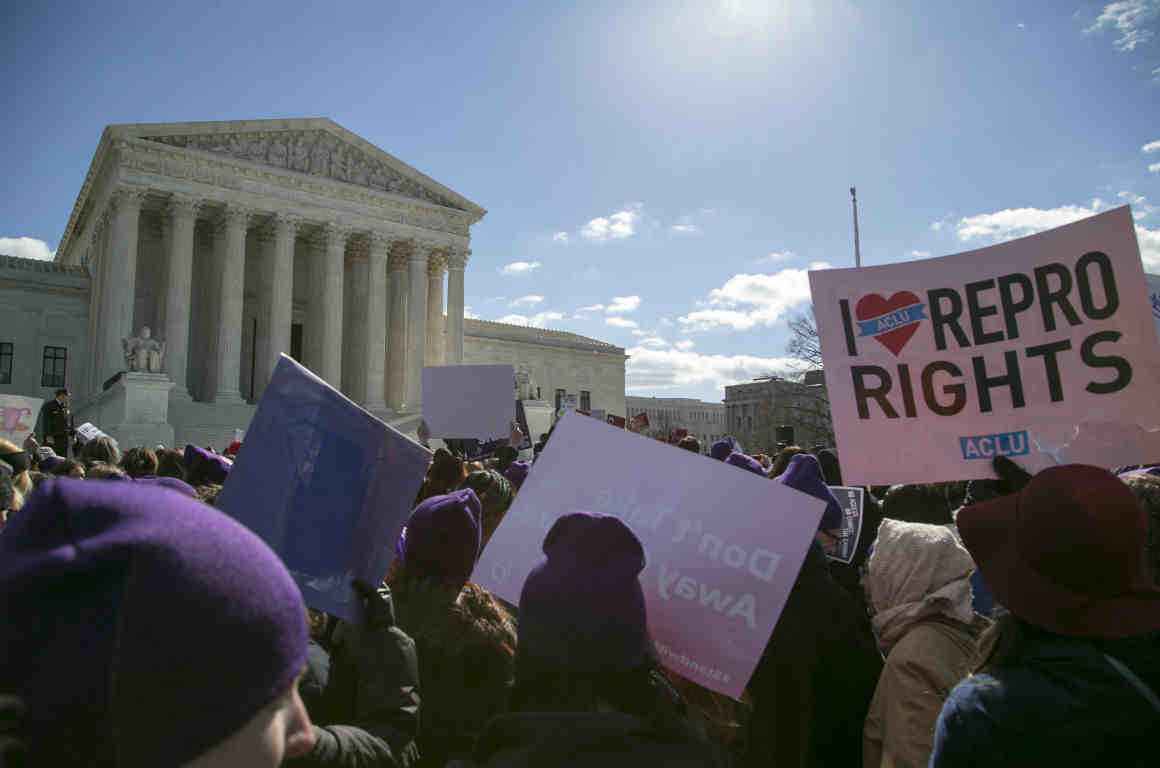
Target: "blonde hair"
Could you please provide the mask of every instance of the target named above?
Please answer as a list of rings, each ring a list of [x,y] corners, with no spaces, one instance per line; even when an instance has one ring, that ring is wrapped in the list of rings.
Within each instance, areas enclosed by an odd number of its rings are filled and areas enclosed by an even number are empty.
[[[22,472],[13,474],[12,481],[14,492],[12,511],[17,511],[23,506],[24,500],[32,490],[33,486],[29,472],[26,470]],[[0,454],[18,453],[24,450],[7,439],[0,438]]]

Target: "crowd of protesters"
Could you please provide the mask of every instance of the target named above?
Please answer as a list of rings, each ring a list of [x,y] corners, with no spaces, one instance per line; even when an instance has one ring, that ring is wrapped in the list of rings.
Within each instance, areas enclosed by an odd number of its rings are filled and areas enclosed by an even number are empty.
[[[639,576],[647,564],[641,542],[619,518],[576,509],[555,521],[515,606],[470,581],[474,566],[535,466],[506,445],[479,462],[436,449],[408,522],[393,546],[396,556],[381,584],[356,583],[366,620],[353,624],[308,609],[284,565],[260,539],[212,507],[238,449],[120,447],[109,437],[92,438],[67,459],[58,431],[49,445],[0,443],[0,764],[62,766],[747,766],[1141,766],[1157,764],[1150,728],[1160,720],[1160,468],[1054,467],[1032,477],[1008,459],[995,459],[996,480],[866,489],[863,532],[850,564],[826,557],[842,528],[842,511],[830,487],[843,484],[836,453],[795,447],[750,455],[731,437],[709,446],[709,458],[820,498],[827,506],[776,627],[740,702],[722,697],[664,670],[653,651]],[[700,454],[696,438],[686,437],[676,447]],[[547,433],[534,446],[537,457],[551,442]]]

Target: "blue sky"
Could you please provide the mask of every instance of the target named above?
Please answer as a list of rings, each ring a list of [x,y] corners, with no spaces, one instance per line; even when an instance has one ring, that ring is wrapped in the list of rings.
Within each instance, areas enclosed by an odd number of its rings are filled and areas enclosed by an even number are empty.
[[[8,8],[0,40],[8,115],[0,124],[0,165],[6,181],[0,201],[0,252],[46,256],[55,248],[103,127],[107,123],[327,116],[490,210],[474,229],[466,301],[475,316],[569,329],[629,348],[629,393],[722,398],[722,385],[784,366],[787,318],[809,306],[805,271],[813,264],[850,265],[852,246],[848,187],[858,185],[864,263],[876,264],[950,253],[1028,233],[1126,202],[1133,203],[1145,263],[1160,270],[1160,173],[1160,0],[1000,2],[702,0],[698,2],[379,2],[253,2],[193,4],[42,2]]]

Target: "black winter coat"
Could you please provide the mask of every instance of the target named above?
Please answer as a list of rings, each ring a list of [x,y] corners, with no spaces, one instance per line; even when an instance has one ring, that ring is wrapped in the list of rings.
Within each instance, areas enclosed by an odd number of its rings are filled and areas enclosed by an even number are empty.
[[[471,762],[449,763],[457,768],[537,768],[541,766],[564,768],[641,768],[645,766],[665,766],[675,768],[701,768],[720,765],[709,747],[695,738],[689,730],[676,721],[647,721],[630,715],[613,712],[578,713],[523,713],[503,715],[493,720],[478,739]]]
[[[853,597],[831,578],[823,551],[812,543],[781,616],[747,689],[755,705],[749,723],[745,765],[782,768],[860,766],[863,725],[884,663],[865,612]]]

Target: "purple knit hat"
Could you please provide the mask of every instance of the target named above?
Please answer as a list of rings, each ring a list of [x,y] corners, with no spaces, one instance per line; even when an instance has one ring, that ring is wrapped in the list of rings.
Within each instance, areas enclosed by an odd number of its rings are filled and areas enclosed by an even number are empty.
[[[732,453],[741,451],[741,446],[735,438],[731,436],[726,436],[713,444],[710,449],[710,456],[719,461],[725,461]]]
[[[799,454],[792,457],[784,473],[775,478],[779,482],[826,502],[826,508],[821,518],[818,530],[834,530],[842,527],[843,515],[841,508],[836,498],[825,482],[819,462],[812,454]]]
[[[762,466],[758,461],[747,455],[739,452],[734,452],[725,459],[725,463],[749,471],[762,477],[766,477],[766,473]]]
[[[179,494],[135,483],[99,483],[61,478],[43,481],[0,537],[0,691],[18,694],[28,707],[21,731],[37,765],[130,766],[184,765],[233,734],[266,706],[287,691],[305,665],[307,642],[305,608],[299,590],[276,555],[255,535],[225,515]]]
[[[641,542],[625,524],[616,517],[577,510],[556,520],[542,544],[546,559],[536,566],[525,580],[519,603],[520,656],[580,673],[621,672],[639,667],[654,655],[648,631],[644,597],[638,578],[646,563]]]
[[[468,582],[482,548],[482,505],[475,492],[470,487],[444,495],[430,497],[415,508],[400,537],[400,547],[403,563],[409,573],[422,577],[427,577],[446,585],[461,587]]]
[[[520,490],[530,471],[531,466],[527,461],[514,461],[503,473],[504,477],[512,484],[516,491]]]
[[[211,483],[224,484],[233,466],[229,459],[197,446],[187,443],[184,453],[183,463],[189,472],[191,477],[200,477]]]
[[[146,476],[134,479],[136,483],[169,489],[195,499],[199,498],[196,490],[190,485],[181,479],[167,476]]]

